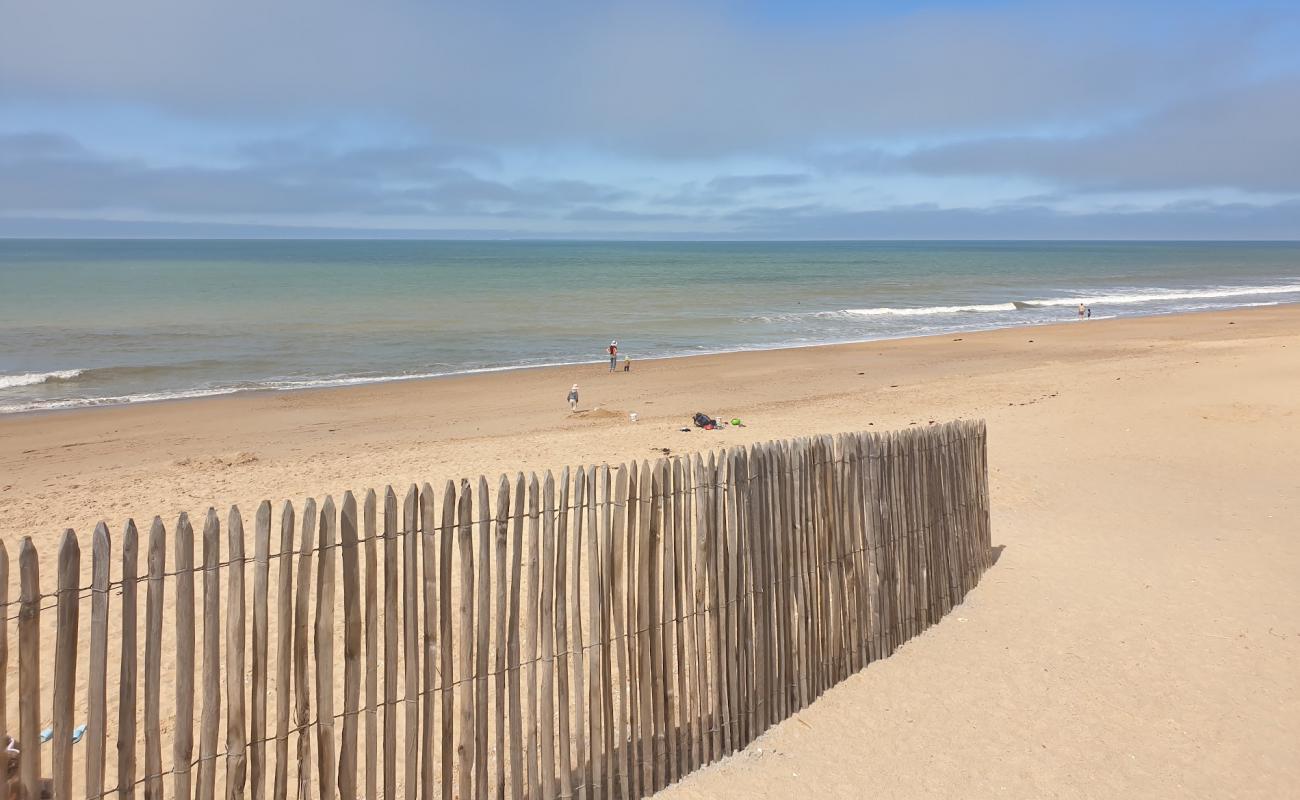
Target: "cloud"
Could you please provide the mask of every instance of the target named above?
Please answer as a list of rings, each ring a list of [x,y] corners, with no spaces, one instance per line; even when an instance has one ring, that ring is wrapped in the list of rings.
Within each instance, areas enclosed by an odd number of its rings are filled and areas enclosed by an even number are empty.
[[[329,151],[305,143],[257,142],[236,149],[245,160],[235,166],[156,166],[137,159],[118,158],[93,152],[69,137],[40,132],[0,135],[0,211],[15,213],[113,210],[184,215],[310,214],[413,215],[558,213],[573,205],[616,201],[632,196],[626,190],[578,180],[529,179],[507,182],[483,178],[458,163],[468,161],[495,163],[491,155],[456,147],[420,146]]]
[[[537,4],[380,1],[363,7],[337,0],[188,4],[155,0],[49,3],[0,2],[0,216],[33,220],[61,216],[422,231],[471,230],[515,234],[818,237],[1101,235],[1106,224],[1119,236],[1201,235],[1276,235],[1295,213],[1283,200],[1300,195],[1300,60],[1295,56],[1300,10],[1285,7],[1145,4],[911,3],[884,11],[801,6],[785,17],[724,0]],[[1039,199],[1007,205],[1017,193]]]
[[[930,204],[891,207],[867,211],[846,211],[816,204],[750,207],[724,215],[696,216],[666,213],[621,212],[597,207],[578,207],[569,212],[567,221],[582,223],[583,238],[602,239],[890,240],[1145,239],[1247,240],[1292,239],[1300,228],[1300,200],[1266,205],[1249,204],[1177,203],[1150,210],[1120,209],[1073,215],[1042,205],[1010,205],[991,208],[943,208]],[[440,226],[305,226],[125,221],[79,218],[0,218],[0,236],[104,237],[135,236],[214,238],[228,237],[395,238],[571,238],[574,228],[540,228],[516,220],[469,227]]]
[[[1109,131],[1081,137],[1002,137],[982,139],[920,150],[898,161],[907,168],[934,175],[1011,175],[1041,178],[1069,188],[1112,191],[1231,187],[1248,191],[1293,193],[1300,189],[1300,76],[1271,80],[1198,98]]]
[[[986,208],[946,208],[931,204],[919,204],[864,211],[844,211],[813,204],[788,207],[750,207],[730,216],[737,222],[734,233],[749,239],[904,239],[1008,240],[1031,239],[1294,239],[1300,228],[1300,199],[1271,204],[1174,203],[1150,209],[1112,209],[1083,213],[1068,213],[1048,206],[1011,204]]]
[[[200,119],[331,118],[342,114],[374,115],[416,125],[430,138],[499,147],[578,143],[618,153],[703,156],[877,137],[940,136],[1115,118],[1247,77],[1277,15],[1209,15],[1190,9],[1103,4],[1082,8],[1040,5],[944,6],[903,14],[854,16],[820,25],[763,25],[734,4],[720,2],[477,4],[383,2],[362,6],[337,0],[284,0],[270,5],[239,0],[214,5],[150,1],[44,3],[0,0],[0,75],[9,98],[119,103]]]

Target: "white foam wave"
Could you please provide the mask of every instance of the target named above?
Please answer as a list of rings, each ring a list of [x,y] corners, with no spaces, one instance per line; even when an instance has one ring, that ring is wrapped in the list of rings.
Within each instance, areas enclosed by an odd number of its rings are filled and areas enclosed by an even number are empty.
[[[1014,311],[1016,307],[1012,302],[1005,303],[918,307],[909,308],[903,307],[883,307],[848,309],[837,312],[823,312],[817,316],[920,316],[965,313],[983,313],[1009,311]]]
[[[72,380],[82,374],[84,370],[75,369],[46,372],[0,375],[0,389],[37,385],[49,382]]]
[[[857,317],[896,316],[906,317],[963,314],[996,313],[1055,307],[1072,307],[1080,304],[1101,306],[1112,305],[1128,305],[1155,302],[1171,302],[1289,294],[1300,294],[1300,283],[1265,286],[1224,286],[1179,290],[1154,288],[1104,294],[1055,297],[1000,303],[950,305],[913,307],[876,307],[844,309],[837,311],[817,312],[815,316],[828,319]]]
[[[5,405],[0,405],[0,414],[40,411],[53,411],[104,406],[125,405],[166,400],[188,399],[231,394],[241,390],[234,388],[222,388],[220,389],[201,389],[188,391],[145,393],[119,396],[80,398],[70,398],[61,400],[35,401]]]
[[[1023,305],[1035,307],[1073,306],[1081,303],[1085,305],[1122,305],[1152,302],[1209,299],[1300,293],[1300,283],[1264,286],[1211,287],[1181,290],[1159,289],[1144,289],[1130,292],[1098,295],[1048,298],[1024,301]]]

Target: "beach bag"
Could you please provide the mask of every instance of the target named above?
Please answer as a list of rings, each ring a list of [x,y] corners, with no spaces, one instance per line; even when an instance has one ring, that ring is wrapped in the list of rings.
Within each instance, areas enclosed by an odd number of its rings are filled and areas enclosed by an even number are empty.
[[[693,421],[696,427],[705,428],[715,425],[715,422],[705,414],[698,412],[693,415]]]

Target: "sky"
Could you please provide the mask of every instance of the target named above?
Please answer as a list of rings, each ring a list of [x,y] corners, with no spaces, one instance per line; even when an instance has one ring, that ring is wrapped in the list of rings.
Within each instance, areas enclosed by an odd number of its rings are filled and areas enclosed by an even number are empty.
[[[738,2],[416,2],[120,0],[116,2],[0,0],[0,236],[322,236],[658,239],[1300,239],[1300,4],[1271,2],[837,2],[829,0]]]

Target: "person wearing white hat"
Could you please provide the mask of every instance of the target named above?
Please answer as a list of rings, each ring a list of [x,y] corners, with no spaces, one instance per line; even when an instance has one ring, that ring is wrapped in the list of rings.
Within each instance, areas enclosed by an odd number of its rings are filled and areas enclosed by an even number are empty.
[[[616,372],[618,348],[618,344],[616,340],[610,342],[611,343],[608,349],[608,352],[610,360],[610,373]]]
[[[574,384],[569,393],[567,398],[571,412],[576,411],[579,398],[579,388],[577,384]]]

